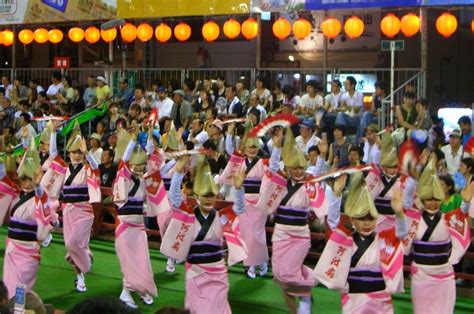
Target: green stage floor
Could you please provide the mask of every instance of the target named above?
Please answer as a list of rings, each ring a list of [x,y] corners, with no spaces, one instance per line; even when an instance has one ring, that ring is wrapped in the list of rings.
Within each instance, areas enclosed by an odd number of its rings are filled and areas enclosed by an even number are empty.
[[[119,296],[122,286],[120,268],[115,252],[113,242],[104,240],[91,240],[91,248],[94,254],[94,263],[91,273],[86,276],[88,291],[84,293],[76,293],[73,284],[75,276],[70,266],[64,259],[65,253],[64,243],[61,234],[54,234],[54,240],[50,247],[42,250],[42,258],[35,290],[42,298],[45,303],[52,303],[58,309],[67,310],[80,301],[88,297],[97,295],[112,296]],[[230,287],[229,298],[233,313],[287,313],[286,307],[277,286],[273,282],[270,275],[252,280],[245,277],[241,265],[230,269],[229,273]],[[153,306],[145,306],[139,303],[142,313],[153,313],[158,309],[165,306],[184,306],[184,265],[178,265],[174,274],[167,274],[164,270],[166,261],[157,249],[152,249],[150,253],[159,295]],[[318,286],[313,291],[314,302],[313,313],[340,313],[340,302],[338,293]],[[395,313],[411,313],[412,309],[409,294],[394,295]],[[474,300],[458,298],[456,309],[456,313],[474,313]],[[3,266],[3,258],[5,246],[6,228],[0,228],[0,237],[1,263]],[[135,299],[138,304],[138,298],[135,294]]]

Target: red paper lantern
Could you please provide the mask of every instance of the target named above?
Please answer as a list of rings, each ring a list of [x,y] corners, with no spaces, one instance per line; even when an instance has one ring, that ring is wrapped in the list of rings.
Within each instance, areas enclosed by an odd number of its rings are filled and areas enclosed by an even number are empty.
[[[344,25],[344,29],[347,36],[351,39],[355,39],[359,37],[363,34],[364,30],[364,23],[360,18],[356,16],[352,16],[347,20],[346,21]]]
[[[93,26],[89,27],[88,27],[85,32],[85,38],[88,43],[93,44],[99,41],[100,37],[100,33],[99,29]]]
[[[137,29],[137,36],[142,42],[146,42],[150,40],[153,36],[154,31],[152,26],[150,24],[146,23],[143,23],[139,25]]]
[[[274,35],[281,40],[283,40],[289,36],[291,32],[291,23],[286,19],[282,17],[279,17],[274,23],[272,28],[273,32]]]
[[[219,37],[220,31],[218,24],[213,21],[208,21],[203,25],[202,30],[202,35],[204,39],[208,42],[212,42],[216,40]]]
[[[474,17],[471,22],[471,30],[474,34]]]
[[[171,37],[172,35],[172,31],[170,27],[166,24],[165,23],[161,23],[156,29],[155,32],[155,36],[158,41],[162,43],[164,43],[168,41]]]
[[[174,34],[177,39],[182,42],[186,41],[191,35],[191,27],[187,24],[183,22],[180,22],[174,29]]]
[[[34,31],[34,39],[37,43],[42,44],[47,42],[48,40],[48,31],[44,28],[39,28]]]
[[[297,39],[302,40],[306,38],[311,32],[312,27],[310,22],[307,20],[303,18],[299,18],[298,20],[294,22],[292,29],[294,34]]]
[[[117,32],[116,28],[110,28],[112,29],[102,30],[101,28],[100,34],[101,32],[101,37],[104,42],[109,43],[115,40],[117,36]]]
[[[249,18],[243,22],[241,28],[242,35],[248,40],[250,40],[254,38],[258,35],[259,27],[258,22],[253,18]]]
[[[401,20],[401,31],[406,37],[410,37],[413,36],[419,32],[420,28],[420,18],[416,15],[412,13],[407,13],[409,14],[404,15]]]
[[[450,13],[446,12],[437,18],[436,22],[436,26],[437,30],[443,37],[447,38],[454,34],[457,28],[457,20],[455,16]]]
[[[34,36],[33,31],[32,31],[29,29],[23,29],[18,33],[18,37],[19,41],[25,45],[31,44],[33,42],[34,38]]]
[[[392,13],[388,13],[381,21],[380,26],[382,33],[386,35],[388,38],[392,38],[396,36],[400,31],[401,26],[400,19]]]
[[[81,42],[84,38],[84,30],[78,27],[74,27],[70,29],[68,33],[68,36],[70,40],[76,43]]]
[[[63,39],[64,36],[62,31],[58,29],[53,29],[48,32],[48,39],[51,43],[56,44],[60,43]]]
[[[340,33],[342,28],[341,22],[336,18],[332,17],[328,17],[326,20],[325,19],[321,25],[321,27],[322,31],[325,36],[332,39],[336,38]]]
[[[13,31],[7,29],[3,31],[3,44],[6,46],[11,46],[13,44],[14,40],[14,35]]]
[[[136,39],[137,35],[137,29],[134,25],[130,23],[126,23],[120,30],[122,39],[126,42],[128,43],[132,42]]]
[[[239,22],[232,18],[230,19],[224,23],[223,29],[225,36],[229,38],[229,39],[233,39],[237,38],[240,34],[241,30],[241,26]]]

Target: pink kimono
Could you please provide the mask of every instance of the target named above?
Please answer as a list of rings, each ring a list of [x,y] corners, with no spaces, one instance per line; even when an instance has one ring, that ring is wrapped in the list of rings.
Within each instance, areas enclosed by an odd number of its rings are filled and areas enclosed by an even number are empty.
[[[229,267],[247,258],[247,249],[240,235],[238,218],[231,208],[225,208],[219,211],[213,210],[205,218],[198,207],[194,208],[183,202],[179,207],[173,210],[172,218],[160,248],[162,253],[177,260],[186,258],[186,288],[185,307],[190,310],[192,314],[200,314],[217,313],[222,314],[231,313],[227,295],[229,287],[226,264],[223,259],[223,238],[225,238],[228,248],[228,261]],[[183,174],[175,173],[171,183],[170,200],[174,207],[180,202],[181,195],[179,189]],[[180,178],[175,181],[175,176]]]
[[[394,191],[401,189],[404,189],[404,183],[407,177],[401,177],[397,174],[395,177],[391,178],[386,177],[383,172],[378,166],[374,165],[372,169],[368,174],[365,180],[369,191],[379,214],[380,214],[377,223],[376,231],[381,231],[385,229],[389,229],[395,227],[395,216],[390,204]]]
[[[314,273],[316,279],[330,289],[340,290],[343,313],[356,313],[360,314],[373,313],[393,313],[391,293],[403,292],[403,249],[402,242],[396,237],[394,228],[385,230],[377,234],[375,233],[364,239],[357,233],[353,233],[341,223],[338,228],[334,230],[315,268]]]
[[[303,264],[311,246],[310,230],[308,224],[309,212],[322,207],[325,201],[325,194],[323,189],[316,183],[299,184],[288,181],[279,174],[267,170],[262,183],[261,196],[256,207],[265,212],[271,213],[275,211],[275,225],[272,240],[272,269],[275,281],[279,283],[288,295],[305,297],[311,295],[311,288],[317,284],[311,273],[311,269]]]
[[[51,228],[50,221],[50,210],[47,202],[48,196],[40,187],[36,195],[34,191],[27,193],[18,194],[10,204],[4,204],[2,201],[2,205],[8,205],[6,209],[10,208],[11,215],[8,230],[7,246],[5,251],[3,275],[3,280],[8,290],[8,297],[11,298],[15,296],[16,287],[19,283],[26,285],[27,291],[31,291],[34,286],[38,269],[40,262],[40,246],[38,241],[44,240],[48,234]]]
[[[114,201],[118,208],[118,217],[120,222],[115,231],[115,245],[123,276],[123,285],[127,290],[136,292],[143,297],[149,295],[157,297],[157,289],[155,283],[149,255],[148,239],[145,230],[143,214],[146,189],[144,180],[133,176],[130,171],[128,164],[122,161],[119,166],[117,178],[113,186],[113,191]]]
[[[411,266],[411,289],[414,313],[453,313],[456,299],[456,289],[453,265],[458,263],[469,247],[471,239],[470,230],[467,220],[468,207],[464,213],[460,208],[445,214],[440,212],[430,217],[427,212],[421,212],[411,209],[406,211],[407,222],[409,229],[408,236],[403,240],[406,253],[412,252],[414,259]]]
[[[74,268],[83,273],[87,273],[91,267],[91,260],[92,254],[89,249],[89,243],[91,231],[94,220],[94,216],[93,209],[91,204],[101,202],[101,195],[99,181],[100,176],[98,169],[92,169],[89,165],[82,163],[75,166],[70,163],[68,167],[60,156],[56,156],[42,180],[42,184],[50,193],[52,198],[60,199],[62,203],[64,234],[65,245],[67,250],[66,260],[72,264]]]
[[[226,168],[234,168],[245,169],[247,174],[244,184],[245,194],[245,212],[239,216],[242,237],[248,249],[249,256],[242,262],[246,266],[257,266],[267,262],[269,258],[266,236],[266,232],[265,227],[268,215],[264,212],[257,209],[256,206],[259,197],[261,181],[268,166],[268,159],[260,159],[256,158],[251,162],[246,158],[234,153],[230,158],[230,160]],[[225,169],[223,173],[229,172],[231,174],[232,170]]]

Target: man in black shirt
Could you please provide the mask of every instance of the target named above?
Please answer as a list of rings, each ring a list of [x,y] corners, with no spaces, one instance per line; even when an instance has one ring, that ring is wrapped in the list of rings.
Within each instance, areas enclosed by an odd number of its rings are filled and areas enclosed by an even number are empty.
[[[101,186],[106,187],[112,187],[113,182],[115,179],[118,170],[117,165],[113,164],[114,158],[114,151],[109,148],[105,148],[101,156],[101,163],[99,167],[100,173],[101,182]]]

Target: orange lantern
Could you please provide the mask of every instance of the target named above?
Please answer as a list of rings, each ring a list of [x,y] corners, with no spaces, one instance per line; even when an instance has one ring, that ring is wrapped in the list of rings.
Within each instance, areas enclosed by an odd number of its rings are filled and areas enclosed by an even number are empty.
[[[172,32],[171,27],[164,23],[162,23],[156,28],[155,32],[155,36],[158,41],[162,43],[164,43],[168,41],[171,37],[172,36]]]
[[[281,40],[283,40],[289,36],[291,32],[291,23],[286,19],[282,17],[279,17],[274,23],[272,28],[273,32],[274,35]]]
[[[208,42],[212,42],[218,38],[220,33],[220,29],[218,25],[218,24],[213,21],[208,21],[203,25],[202,30],[202,35],[204,39]]]
[[[436,22],[436,26],[437,30],[443,37],[447,38],[451,36],[456,31],[457,27],[457,20],[455,16],[450,13],[446,12],[437,18]]]
[[[4,41],[4,38],[3,33],[4,32],[0,31],[0,45],[3,45]]]
[[[3,33],[3,44],[6,46],[11,46],[13,44],[14,40],[14,35],[13,31],[9,30],[4,30]]]
[[[254,38],[258,35],[259,27],[258,22],[253,18],[249,18],[243,22],[241,28],[242,35],[248,40],[250,40]]]
[[[37,43],[42,44],[47,42],[48,40],[48,31],[44,28],[39,28],[34,31],[34,39]]]
[[[401,30],[403,34],[407,37],[410,37],[418,33],[420,29],[420,18],[416,15],[412,13],[409,13],[402,17],[401,22]]]
[[[147,23],[143,23],[139,25],[137,29],[137,36],[141,41],[146,42],[150,40],[153,36],[154,31],[152,26],[149,26],[151,25]]]
[[[132,42],[136,39],[137,35],[137,29],[134,25],[130,23],[126,23],[120,30],[122,39],[126,42],[128,43]]]
[[[471,22],[471,30],[474,34],[474,17]]]
[[[74,27],[70,29],[68,33],[68,36],[71,41],[76,43],[81,42],[84,38],[84,30],[78,27]]]
[[[383,35],[384,33],[388,38],[392,38],[396,36],[400,31],[401,26],[400,23],[400,19],[392,13],[389,13],[381,20],[380,27],[382,31]]]
[[[93,26],[89,27],[88,27],[85,32],[85,38],[88,43],[93,44],[99,41],[100,37],[100,33],[99,29]]]
[[[183,22],[180,22],[174,29],[174,34],[177,39],[182,42],[188,40],[191,35],[191,27],[187,24]]]
[[[364,23],[360,18],[356,16],[352,16],[347,20],[346,21],[344,25],[344,30],[346,34],[350,39],[354,39],[359,37],[363,34],[364,30]]]
[[[340,33],[342,28],[342,26],[340,22],[337,18],[332,17],[328,17],[327,19],[322,22],[321,27],[323,34],[327,37],[333,39],[337,37]]]
[[[240,34],[241,30],[241,26],[239,22],[232,18],[230,19],[224,23],[223,29],[225,36],[229,38],[229,39],[233,39],[237,38]]]
[[[29,29],[22,29],[18,34],[18,38],[22,44],[26,45],[33,43],[34,37],[33,31],[32,31]]]
[[[294,22],[292,29],[294,34],[297,39],[302,40],[308,36],[311,32],[312,27],[310,22],[303,18],[299,18],[298,20]]]
[[[105,30],[101,29],[100,31],[101,37],[104,42],[109,43],[115,40],[117,36],[117,32],[116,28],[112,28],[110,29]]]
[[[62,41],[64,36],[62,31],[58,29],[53,29],[49,31],[48,36],[49,41],[54,44],[60,43]]]

